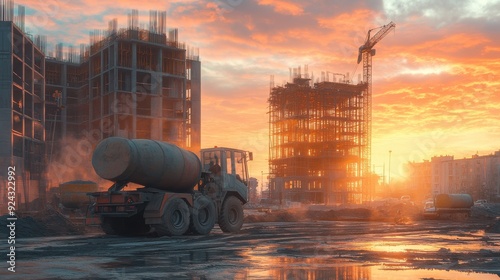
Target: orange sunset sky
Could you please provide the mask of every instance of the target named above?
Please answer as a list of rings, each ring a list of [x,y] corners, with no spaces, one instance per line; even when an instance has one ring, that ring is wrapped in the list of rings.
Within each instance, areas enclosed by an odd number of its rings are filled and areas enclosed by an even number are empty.
[[[409,161],[419,162],[437,155],[453,155],[457,158],[469,157],[474,154],[485,155],[500,149],[500,97],[498,89],[500,85],[500,1],[341,1],[323,0],[307,1],[277,0],[119,1],[91,0],[65,1],[15,0],[16,4],[26,6],[26,28],[29,33],[46,35],[50,46],[59,42],[69,45],[89,44],[89,31],[107,28],[109,20],[118,18],[118,28],[127,26],[127,13],[132,9],[139,9],[140,20],[146,27],[149,20],[149,10],[167,11],[167,28],[179,28],[179,40],[198,48],[202,65],[202,147],[229,146],[254,151],[254,160],[250,166],[250,175],[261,181],[261,172],[268,173],[268,127],[267,102],[271,75],[275,75],[275,85],[281,85],[289,80],[289,68],[308,65],[309,73],[319,78],[322,71],[349,73],[357,81],[363,67],[356,67],[358,47],[363,44],[368,30],[394,21],[397,28],[375,46],[377,53],[373,60],[373,115],[372,162],[377,173],[382,174],[382,166],[386,164],[386,176],[388,171],[389,153],[391,149],[391,179],[404,178],[404,164]]]

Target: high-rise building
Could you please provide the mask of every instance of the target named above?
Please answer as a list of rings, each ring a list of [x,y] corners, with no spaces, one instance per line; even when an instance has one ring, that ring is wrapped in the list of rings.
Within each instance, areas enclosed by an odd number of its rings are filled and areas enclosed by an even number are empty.
[[[8,17],[0,18],[0,131],[0,167],[2,171],[2,182],[7,182],[7,171],[9,166],[15,167],[15,189],[1,188],[1,200],[6,201],[8,192],[15,192],[17,204],[33,200],[44,194],[44,186],[43,176],[45,156],[45,113],[44,102],[45,98],[44,77],[45,56],[32,40]]]

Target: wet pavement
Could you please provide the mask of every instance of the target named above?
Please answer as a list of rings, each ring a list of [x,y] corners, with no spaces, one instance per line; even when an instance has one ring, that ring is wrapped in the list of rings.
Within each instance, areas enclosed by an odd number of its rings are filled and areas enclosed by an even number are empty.
[[[449,221],[419,221],[408,224],[399,224],[380,222],[319,221],[315,222],[297,222],[247,223],[240,234],[224,234],[216,227],[209,236],[155,237],[129,237],[107,236],[101,234],[81,236],[29,238],[17,240],[16,274],[4,270],[0,274],[14,276],[19,279],[322,279],[500,279],[500,233],[484,233],[484,224],[472,221],[465,223]]]

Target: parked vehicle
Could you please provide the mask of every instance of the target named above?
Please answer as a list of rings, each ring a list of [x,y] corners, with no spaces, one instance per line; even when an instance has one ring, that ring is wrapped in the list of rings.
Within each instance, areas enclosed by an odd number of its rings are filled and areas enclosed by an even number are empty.
[[[484,205],[488,203],[486,199],[479,199],[481,200],[477,200],[474,202],[474,206],[478,206],[481,207],[486,206]]]
[[[405,195],[401,196],[400,200],[403,201],[410,201],[411,199],[412,198],[408,195]]]
[[[470,216],[471,207],[474,205],[472,198],[469,194],[437,194],[434,199],[426,201],[424,208],[424,217],[429,218],[449,217],[456,216]]]
[[[405,204],[407,205],[411,205],[412,207],[414,204],[412,200],[411,202],[411,197],[408,195],[403,195],[402,197],[401,195],[400,201]]]

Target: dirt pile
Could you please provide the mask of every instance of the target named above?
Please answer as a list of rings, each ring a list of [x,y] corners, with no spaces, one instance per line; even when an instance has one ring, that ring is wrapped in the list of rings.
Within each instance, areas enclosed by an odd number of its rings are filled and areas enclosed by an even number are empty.
[[[292,222],[308,220],[329,221],[335,221],[346,220],[357,221],[370,220],[372,210],[364,208],[354,208],[352,209],[324,210],[296,209],[289,209],[275,210],[271,212],[257,215],[251,214],[245,217],[245,222],[249,223],[256,222]]]
[[[248,223],[263,222],[295,222],[299,221],[304,220],[304,211],[298,210],[276,210],[274,211],[257,215],[253,214],[248,215],[244,218],[244,222]]]
[[[493,233],[500,233],[500,216],[499,218],[495,218],[497,219],[491,224],[487,226],[486,231],[486,232]]]
[[[370,220],[373,221],[392,221],[402,219],[414,220],[418,220],[422,218],[422,212],[420,208],[412,204],[406,203],[390,203],[382,206],[377,207],[372,210],[372,214]]]
[[[15,222],[15,226],[16,238],[42,237],[49,236],[76,235],[84,233],[83,229],[75,225],[57,211],[52,209],[47,209],[28,215],[22,214],[17,216],[17,220]],[[2,235],[7,234],[9,229],[7,225],[12,221],[8,221],[9,216],[5,215],[0,217],[0,232]]]
[[[492,204],[494,203],[490,203],[485,205],[473,206],[471,209],[471,216],[475,218],[484,219],[489,219],[493,218],[493,219],[499,216],[500,216],[500,203]]]
[[[381,221],[392,222],[402,220],[406,220],[410,221],[422,219],[420,208],[410,204],[397,203],[378,207],[356,208],[340,208],[330,209],[332,208],[318,209],[314,208],[310,209],[306,208],[296,209],[282,209],[260,214],[248,214],[245,218],[245,222],[249,223],[256,222],[291,222],[307,220],[328,221]]]
[[[364,221],[369,220],[372,215],[372,210],[365,208],[344,208],[346,209],[330,210],[325,211],[317,210],[308,210],[307,215],[308,219],[312,220],[335,221],[340,221],[344,220],[349,221]]]

